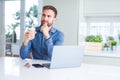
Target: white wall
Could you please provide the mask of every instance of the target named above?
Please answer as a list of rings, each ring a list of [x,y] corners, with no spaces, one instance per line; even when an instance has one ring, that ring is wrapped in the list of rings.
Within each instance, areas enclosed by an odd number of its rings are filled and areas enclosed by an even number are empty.
[[[84,2],[85,6],[84,4],[85,9],[84,7],[85,11],[85,15],[88,16],[111,16],[111,15],[115,16],[119,15],[120,17],[120,8],[119,10],[120,6],[120,0],[84,0]]]
[[[79,26],[79,0],[51,0],[53,1],[49,0],[43,0],[43,5],[52,5],[56,7],[58,11],[57,21],[55,25],[56,27],[60,29],[60,30],[64,32],[65,36],[65,39],[64,44],[67,45],[77,45],[78,43],[78,34],[79,28],[78,30]]]

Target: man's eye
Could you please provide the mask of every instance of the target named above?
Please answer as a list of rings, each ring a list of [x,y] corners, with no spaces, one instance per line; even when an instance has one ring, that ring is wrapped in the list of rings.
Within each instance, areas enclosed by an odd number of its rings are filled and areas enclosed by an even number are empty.
[[[49,14],[48,17],[51,17]]]
[[[41,16],[46,16],[44,14]]]

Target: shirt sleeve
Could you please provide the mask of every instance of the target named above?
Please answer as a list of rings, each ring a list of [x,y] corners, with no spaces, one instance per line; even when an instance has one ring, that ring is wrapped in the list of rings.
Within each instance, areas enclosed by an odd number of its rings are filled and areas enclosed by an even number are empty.
[[[53,42],[51,38],[50,36],[50,38],[46,40],[47,47],[48,59],[49,61],[51,59],[53,47]]]
[[[52,40],[51,36],[50,38],[46,40],[47,47],[47,51],[49,59],[47,60],[51,59],[53,48],[55,45],[62,45],[64,41],[64,35],[65,34],[61,33],[55,37],[57,37],[57,39],[56,40]]]
[[[30,44],[31,46],[30,40],[27,46],[24,46],[23,43],[20,49],[20,57],[23,59],[28,58],[29,54],[30,56],[31,49]]]
[[[61,31],[58,36],[57,34],[57,39],[54,43],[54,45],[63,45],[64,39],[64,35]]]

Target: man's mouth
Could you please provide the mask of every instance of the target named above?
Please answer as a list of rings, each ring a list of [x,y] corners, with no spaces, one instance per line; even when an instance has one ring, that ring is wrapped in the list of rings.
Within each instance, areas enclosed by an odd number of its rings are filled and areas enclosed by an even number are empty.
[[[43,24],[47,24],[47,21],[42,21]]]

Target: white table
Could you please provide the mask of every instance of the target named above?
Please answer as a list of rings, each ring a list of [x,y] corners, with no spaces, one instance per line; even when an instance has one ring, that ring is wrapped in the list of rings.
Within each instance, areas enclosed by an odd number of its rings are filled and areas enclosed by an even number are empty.
[[[20,58],[6,57],[0,57],[0,80],[120,80],[120,67],[114,66],[97,65],[91,64],[82,64],[82,66],[81,67],[73,68],[54,69],[40,68],[35,68],[32,66],[29,67],[31,68],[27,68],[24,66],[28,61],[30,64],[35,63],[43,63],[47,61],[33,60],[21,60]]]

